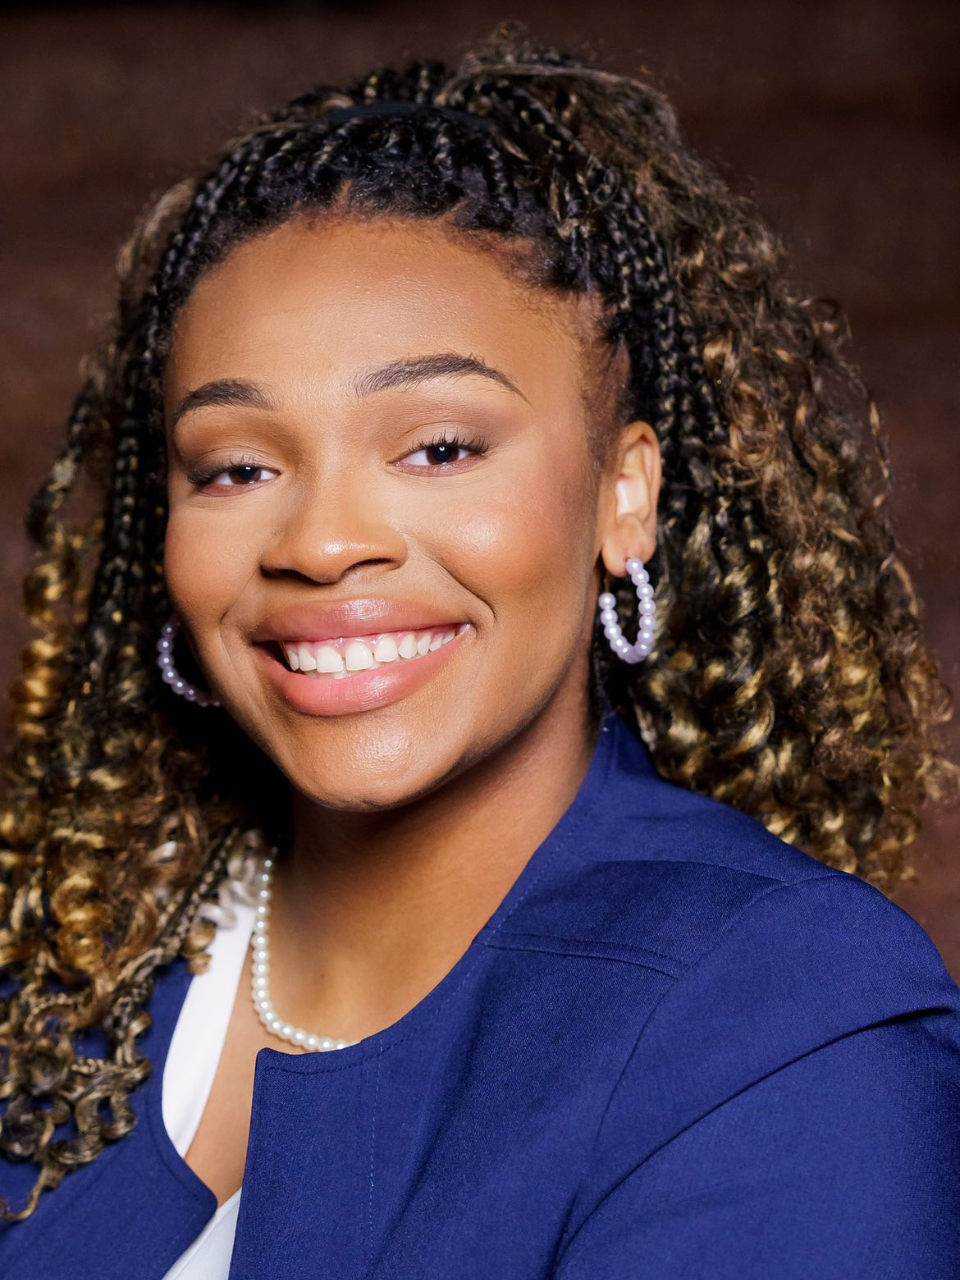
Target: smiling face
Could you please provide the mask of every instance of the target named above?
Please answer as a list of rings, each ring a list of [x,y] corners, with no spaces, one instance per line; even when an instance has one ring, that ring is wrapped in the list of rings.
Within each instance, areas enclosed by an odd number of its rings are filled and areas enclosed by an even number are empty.
[[[167,585],[190,644],[222,704],[304,795],[323,805],[354,809],[389,807],[429,789],[504,744],[559,697],[584,707],[602,531],[584,416],[576,303],[530,289],[490,255],[456,241],[435,224],[380,221],[288,224],[237,247],[200,281],[178,318],[165,381],[170,511],[165,551]]]

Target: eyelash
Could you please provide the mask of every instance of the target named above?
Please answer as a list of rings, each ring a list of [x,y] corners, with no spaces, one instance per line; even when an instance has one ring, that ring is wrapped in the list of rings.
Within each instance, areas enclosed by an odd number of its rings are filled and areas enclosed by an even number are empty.
[[[478,456],[482,456],[488,451],[489,445],[486,439],[480,435],[467,439],[455,431],[451,433],[442,432],[430,439],[421,441],[409,452],[414,453],[424,450],[446,446],[466,450]],[[206,469],[198,468],[188,471],[187,478],[196,489],[202,489],[219,475],[247,467],[262,468],[255,458],[243,455],[239,457],[229,459],[223,464]],[[432,467],[418,467],[414,469],[423,471],[447,469],[456,464],[450,463],[442,463]],[[250,485],[237,485],[236,487],[254,487]]]
[[[197,468],[187,472],[187,477],[190,483],[197,489],[203,488],[218,475],[245,467],[261,467],[256,459],[245,455],[228,459],[225,464],[221,464],[207,469]]]
[[[489,445],[487,440],[483,437],[478,435],[471,438],[464,437],[455,431],[451,433],[442,431],[429,440],[420,441],[409,453],[416,453],[422,450],[446,446],[459,448],[470,452],[478,456],[482,456],[488,451]],[[455,464],[445,463],[434,467],[415,468],[419,470],[440,470]]]

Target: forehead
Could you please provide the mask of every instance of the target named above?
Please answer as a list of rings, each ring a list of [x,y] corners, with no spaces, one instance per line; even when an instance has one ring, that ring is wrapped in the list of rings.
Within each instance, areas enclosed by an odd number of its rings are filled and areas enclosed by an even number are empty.
[[[179,395],[210,379],[247,377],[273,384],[278,391],[308,382],[331,389],[347,384],[353,370],[397,358],[444,351],[477,356],[503,370],[534,404],[545,406],[580,397],[583,319],[579,302],[521,279],[504,258],[446,231],[439,224],[381,220],[321,222],[295,221],[238,245],[200,280],[177,319],[166,377],[167,395]]]

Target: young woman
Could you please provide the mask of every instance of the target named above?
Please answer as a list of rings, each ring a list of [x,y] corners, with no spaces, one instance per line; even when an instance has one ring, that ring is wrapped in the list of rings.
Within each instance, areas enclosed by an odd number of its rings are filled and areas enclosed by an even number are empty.
[[[77,398],[64,449],[28,512],[42,556],[24,592],[37,633],[18,682],[3,834],[1,1272],[8,1279],[215,1277],[805,1278],[954,1276],[960,1202],[960,994],[927,934],[881,892],[896,885],[925,800],[952,792],[957,772],[937,747],[949,706],[884,509],[886,463],[872,402],[838,349],[843,319],[788,285],[778,239],[689,147],[660,93],[504,31],[453,69],[428,61],[307,93],[229,144],[206,171],[160,196],[122,253],[118,317]],[[61,504],[84,473],[104,496],[92,521],[66,523]]]

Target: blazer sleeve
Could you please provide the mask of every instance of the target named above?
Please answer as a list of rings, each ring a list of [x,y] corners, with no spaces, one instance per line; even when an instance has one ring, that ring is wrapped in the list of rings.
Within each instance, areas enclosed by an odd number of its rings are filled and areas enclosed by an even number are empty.
[[[829,873],[759,893],[664,996],[646,1023],[607,1107],[587,1175],[572,1207],[554,1273],[556,1280],[928,1280],[956,1280],[960,1273],[960,992],[926,931],[881,893],[852,875]]]

